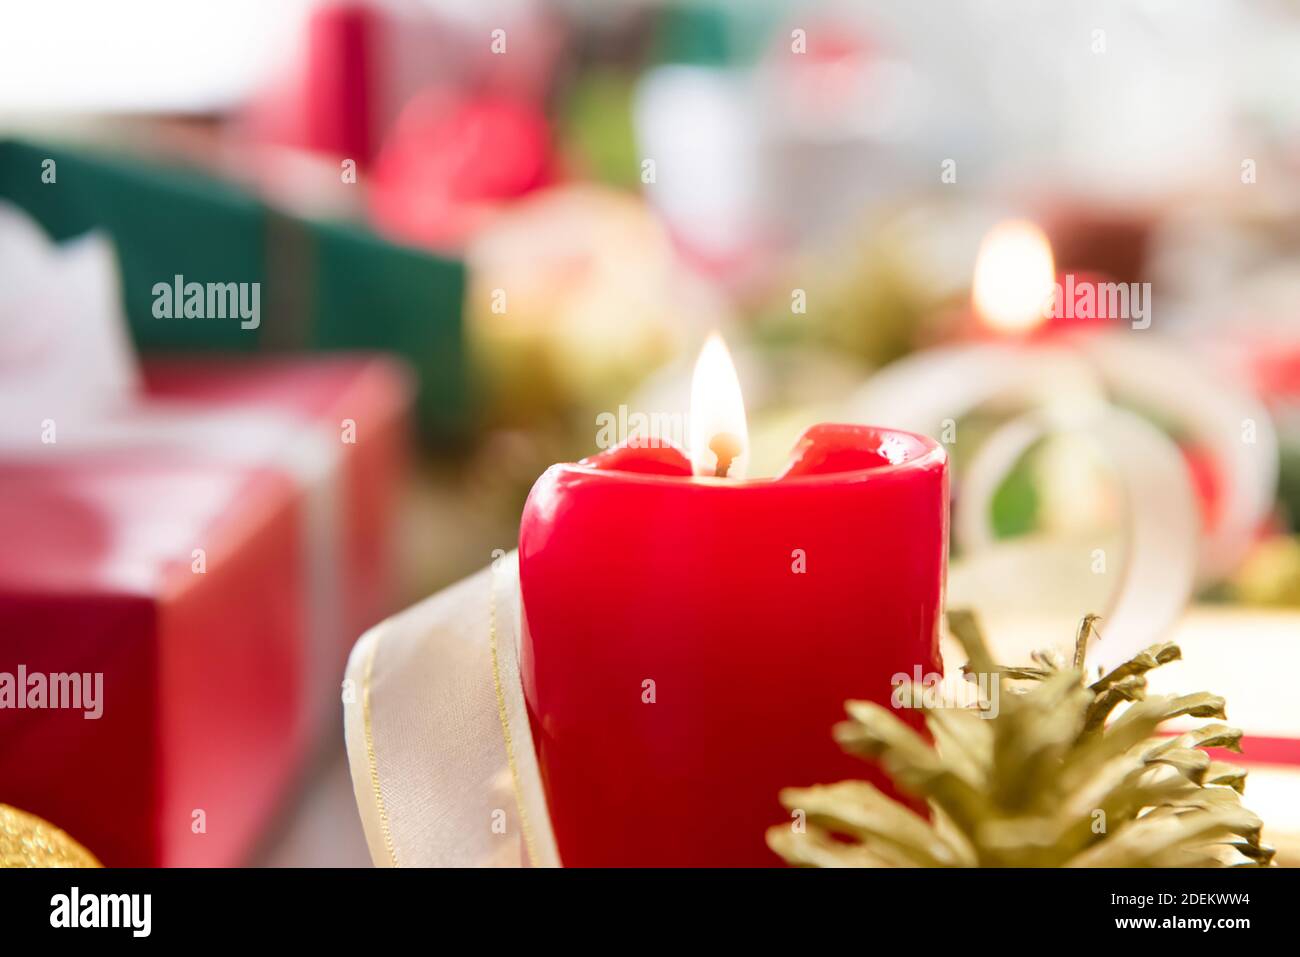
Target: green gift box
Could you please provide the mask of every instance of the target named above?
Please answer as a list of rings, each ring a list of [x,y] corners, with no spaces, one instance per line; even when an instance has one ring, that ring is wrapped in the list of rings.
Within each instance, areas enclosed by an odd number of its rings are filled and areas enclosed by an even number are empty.
[[[106,153],[18,141],[0,141],[0,198],[28,212],[58,241],[99,227],[114,239],[121,266],[123,303],[135,343],[141,352],[379,351],[400,355],[418,376],[418,417],[425,437],[434,442],[455,441],[468,433],[472,408],[462,310],[465,284],[465,264],[386,241],[356,224],[309,220],[272,209],[245,190],[195,170]],[[260,320],[255,326],[234,316],[223,318],[162,318],[156,315],[157,284],[174,285],[180,276],[182,284],[259,283]]]

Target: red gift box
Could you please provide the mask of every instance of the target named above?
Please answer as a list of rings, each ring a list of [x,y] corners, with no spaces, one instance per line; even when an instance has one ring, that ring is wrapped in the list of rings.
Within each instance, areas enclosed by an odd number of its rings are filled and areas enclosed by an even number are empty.
[[[355,637],[395,609],[393,531],[409,447],[409,413],[415,383],[403,366],[390,359],[323,358],[228,360],[183,359],[151,360],[143,362],[144,386],[151,397],[177,405],[191,404],[254,411],[261,408],[281,409],[315,423],[340,459],[331,494],[341,496],[340,554],[341,620],[333,622],[341,636],[328,672],[330,682],[336,685]],[[345,441],[348,422],[354,424],[354,441]]]
[[[352,636],[391,610],[390,531],[403,469],[409,386],[402,371],[384,359],[165,362],[145,366],[148,399],[126,418],[62,432],[54,445],[0,456],[0,677],[66,675],[102,676],[98,718],[86,718],[87,707],[0,708],[0,799],[58,823],[110,865],[222,865],[242,862],[301,767],[326,706],[338,707],[338,685]]]
[[[301,666],[304,655],[300,565],[295,552],[301,518],[291,481],[271,473],[138,462],[117,455],[67,463],[0,466],[0,523],[7,531],[0,549],[0,672],[102,675],[101,718],[88,720],[79,709],[0,710],[0,790],[6,801],[60,823],[109,865],[226,863],[237,860],[292,774],[304,747]],[[191,550],[201,540],[206,554],[204,575],[191,571]]]

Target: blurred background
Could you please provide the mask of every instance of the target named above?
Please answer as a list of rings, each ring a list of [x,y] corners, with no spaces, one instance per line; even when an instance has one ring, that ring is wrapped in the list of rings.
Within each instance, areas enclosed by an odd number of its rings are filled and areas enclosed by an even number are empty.
[[[488,0],[41,2],[0,11],[0,669],[105,671],[109,700],[101,722],[0,713],[0,798],[63,825],[110,864],[367,864],[338,725],[338,676],[360,631],[514,548],[523,498],[545,466],[596,452],[601,415],[686,412],[692,362],[709,330],[721,329],[736,359],[750,417],[753,475],[774,475],[806,426],[835,418],[914,428],[942,437],[956,465],[951,603],[976,604],[1002,630],[1065,638],[1082,612],[1107,609],[1128,636],[1183,630],[1216,692],[1247,697],[1262,672],[1292,676],[1300,654],[1300,84],[1300,4],[1286,0],[942,4]],[[1242,718],[1277,777],[1279,807],[1300,795],[1300,715],[1290,702],[1267,696]],[[187,283],[259,284],[257,322],[184,312]],[[1120,283],[1136,298],[1050,317],[1022,302]]]

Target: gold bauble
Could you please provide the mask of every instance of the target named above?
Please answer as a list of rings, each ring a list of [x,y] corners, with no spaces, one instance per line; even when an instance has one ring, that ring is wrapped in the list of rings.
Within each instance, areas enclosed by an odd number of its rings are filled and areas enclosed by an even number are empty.
[[[4,804],[0,804],[0,868],[52,868],[56,867],[93,868],[103,866],[88,850],[63,831],[40,818]]]

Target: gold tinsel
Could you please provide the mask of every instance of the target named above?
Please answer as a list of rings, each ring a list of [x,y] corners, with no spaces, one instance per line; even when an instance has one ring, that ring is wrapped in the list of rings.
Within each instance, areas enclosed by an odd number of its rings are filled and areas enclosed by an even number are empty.
[[[92,868],[101,866],[98,860],[84,847],[63,831],[40,818],[4,804],[0,804],[0,868]]]

